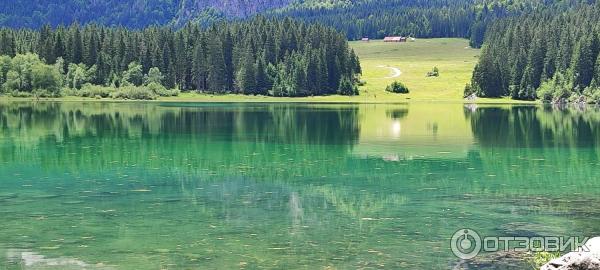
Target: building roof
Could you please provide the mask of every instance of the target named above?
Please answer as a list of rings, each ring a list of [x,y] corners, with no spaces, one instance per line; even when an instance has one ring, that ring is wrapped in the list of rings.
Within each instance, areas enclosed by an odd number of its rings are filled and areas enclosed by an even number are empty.
[[[390,37],[386,37],[385,36],[384,41],[399,41],[405,39],[406,39],[406,38],[398,36],[388,36]]]

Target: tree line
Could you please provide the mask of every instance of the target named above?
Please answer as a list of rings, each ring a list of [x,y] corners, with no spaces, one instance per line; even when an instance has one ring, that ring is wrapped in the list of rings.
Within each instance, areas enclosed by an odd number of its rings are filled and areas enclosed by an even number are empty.
[[[539,98],[546,101],[561,102],[583,102],[596,103],[600,102],[600,3],[589,5],[583,4],[566,11],[558,9],[549,9],[513,18],[507,18],[494,23],[488,31],[480,59],[473,73],[472,85],[466,88],[467,95],[473,93],[485,97],[494,97],[509,96],[514,99],[531,100]]]
[[[357,94],[356,80],[361,71],[358,57],[349,47],[344,36],[331,28],[316,24],[309,25],[289,19],[270,19],[258,17],[248,21],[221,23],[206,28],[190,23],[177,30],[167,27],[151,27],[140,30],[107,27],[90,24],[83,26],[76,24],[66,27],[60,26],[56,28],[46,25],[38,30],[0,28],[0,55],[14,57],[10,62],[17,62],[27,59],[35,63],[35,54],[47,65],[58,66],[55,70],[64,77],[63,86],[73,89],[78,89],[86,84],[106,86],[117,88],[130,85],[141,86],[148,83],[143,77],[152,77],[153,82],[169,89],[175,88],[185,91],[197,90],[216,93],[234,93],[282,96],[300,96],[338,94],[350,95]],[[17,87],[12,81],[29,78],[27,74],[18,74],[18,68],[1,68],[0,82],[5,92]],[[36,87],[30,84],[24,88],[15,90],[32,91]]]

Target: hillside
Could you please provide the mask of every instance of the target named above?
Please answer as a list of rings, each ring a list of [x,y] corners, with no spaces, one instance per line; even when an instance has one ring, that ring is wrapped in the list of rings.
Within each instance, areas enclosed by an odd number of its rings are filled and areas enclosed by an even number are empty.
[[[290,4],[295,0],[107,0],[103,1],[93,0],[41,0],[37,1],[25,0],[15,0],[9,5],[0,5],[0,26],[37,28],[45,24],[56,25],[78,22],[83,24],[92,22],[109,26],[124,26],[134,28],[138,28],[157,24],[162,25],[172,23],[182,24],[190,20],[212,21],[216,19],[246,17],[265,10],[279,8]]]
[[[262,14],[268,17],[291,17],[302,21],[319,23],[333,27],[346,34],[347,38],[353,40],[363,37],[381,38],[387,35],[404,35],[425,38],[453,37],[470,38],[470,46],[479,47],[483,42],[486,30],[490,24],[499,19],[532,13],[546,6],[554,8],[567,7],[586,0],[448,0],[144,0],[62,0],[14,0],[11,5],[0,5],[0,26],[16,28],[24,27],[38,28],[45,24],[54,26],[71,24],[77,22],[82,24],[95,23],[108,26],[123,26],[129,28],[141,28],[151,25],[170,25],[180,27],[190,21],[197,22],[205,26],[221,20],[231,20],[250,17],[256,14]]]

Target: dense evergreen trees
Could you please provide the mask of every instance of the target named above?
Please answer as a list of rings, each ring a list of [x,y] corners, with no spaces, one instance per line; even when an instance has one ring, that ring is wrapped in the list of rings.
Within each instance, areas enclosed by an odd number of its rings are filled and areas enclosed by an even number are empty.
[[[122,28],[110,28],[94,25],[81,26],[77,24],[66,27],[52,28],[46,25],[37,31],[27,30],[0,29],[0,53],[12,57],[32,53],[37,54],[46,64],[57,66],[56,70],[65,77],[64,87],[79,89],[87,83],[115,87],[147,85],[153,83],[183,90],[197,90],[219,93],[267,94],[281,96],[325,95],[339,93],[356,94],[340,88],[340,82],[349,82],[353,86],[360,69],[359,60],[349,48],[345,37],[334,30],[320,25],[309,25],[288,19],[281,20],[259,17],[247,22],[221,23],[206,29],[196,24],[189,24],[178,30],[166,27],[152,27],[142,30],[130,30]],[[3,86],[9,72],[2,69]],[[31,91],[31,88],[18,88],[19,91]],[[13,88],[3,87],[6,92]]]
[[[567,1],[555,0],[404,0],[381,0],[375,1],[363,0],[361,1],[304,1],[300,4],[292,5],[286,8],[275,10],[267,13],[276,16],[289,16],[310,22],[317,22],[334,27],[346,33],[349,39],[358,39],[362,37],[379,38],[389,35],[401,35],[425,38],[454,37],[470,38],[472,47],[479,47],[483,42],[488,26],[498,19],[526,14],[547,6],[564,9],[583,0],[571,0]]]
[[[46,24],[54,26],[63,25],[69,25],[75,22],[79,22],[84,24],[93,23],[109,26],[123,26],[133,28],[142,28],[153,25],[173,24],[181,26],[190,21],[208,24],[224,18],[245,17],[267,9],[279,8],[293,2],[294,0],[158,0],[105,0],[101,1],[85,0],[11,0],[9,5],[5,0],[0,7],[0,25],[18,28],[23,27],[38,28]]]
[[[487,27],[497,19],[534,11],[545,5],[568,6],[574,3],[587,0],[398,0],[258,0],[150,0],[146,1],[128,0],[109,0],[101,1],[79,0],[46,0],[36,1],[16,0],[10,5],[0,6],[0,26],[39,28],[46,24],[54,26],[71,24],[77,21],[84,24],[93,23],[109,26],[123,26],[131,28],[142,28],[152,25],[168,25],[180,27],[191,21],[207,26],[217,21],[230,20],[249,17],[258,13],[278,17],[291,17],[308,22],[318,22],[335,28],[346,33],[349,40],[363,37],[380,38],[387,35],[409,35],[417,37],[460,37],[471,38],[471,45],[476,47],[482,44]]]
[[[600,103],[600,85],[598,80],[600,72],[600,4],[590,5],[583,4],[565,12],[560,9],[548,9],[519,17],[504,19],[493,24],[488,33],[480,60],[474,71],[471,90],[480,96],[491,97],[509,96],[515,99],[531,100],[537,98],[549,101],[560,102],[570,101]]]
[[[379,1],[356,1],[335,5],[304,4],[272,12],[275,16],[288,16],[311,22],[317,22],[332,26],[346,33],[349,39],[358,39],[362,37],[381,38],[387,35],[409,35],[421,37],[468,37],[470,26],[476,18],[476,9],[473,5],[474,0],[457,0],[453,1],[427,0],[381,0]]]

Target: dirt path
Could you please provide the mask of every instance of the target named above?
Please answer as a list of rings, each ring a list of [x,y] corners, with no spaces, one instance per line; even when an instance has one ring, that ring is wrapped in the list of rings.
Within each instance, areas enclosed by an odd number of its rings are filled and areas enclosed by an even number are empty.
[[[385,66],[381,65],[376,67],[381,68],[387,68],[391,70],[392,71],[392,75],[384,78],[388,79],[395,78],[399,77],[402,73],[401,70],[395,67]]]

